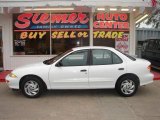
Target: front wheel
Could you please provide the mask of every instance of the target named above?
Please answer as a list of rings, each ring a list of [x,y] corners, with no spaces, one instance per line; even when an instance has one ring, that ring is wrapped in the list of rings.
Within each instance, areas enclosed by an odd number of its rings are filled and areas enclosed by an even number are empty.
[[[137,78],[135,77],[127,76],[125,76],[123,77],[117,81],[116,88],[117,92],[121,95],[127,97],[133,96],[136,92],[137,92],[139,83]]]
[[[24,78],[23,83],[22,81],[21,88],[22,92],[26,97],[33,98],[39,97],[42,93],[43,89],[43,84],[42,83],[38,78],[30,76],[31,77],[28,77]]]

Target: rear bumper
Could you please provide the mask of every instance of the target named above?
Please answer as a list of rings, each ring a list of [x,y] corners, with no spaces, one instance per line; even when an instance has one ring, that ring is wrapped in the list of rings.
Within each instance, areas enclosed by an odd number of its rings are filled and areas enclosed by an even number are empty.
[[[154,75],[151,73],[147,74],[145,76],[141,77],[140,84],[140,86],[146,85],[152,83],[153,81]]]

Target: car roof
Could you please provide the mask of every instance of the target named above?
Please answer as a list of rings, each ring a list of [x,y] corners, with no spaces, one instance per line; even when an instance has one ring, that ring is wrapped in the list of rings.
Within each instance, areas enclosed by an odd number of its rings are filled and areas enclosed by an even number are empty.
[[[153,38],[155,39],[147,39],[144,41],[156,40],[160,40],[160,39]]]
[[[98,46],[85,46],[83,47],[78,47],[72,48],[74,51],[77,50],[90,49],[106,49],[113,50],[115,48],[110,47]]]

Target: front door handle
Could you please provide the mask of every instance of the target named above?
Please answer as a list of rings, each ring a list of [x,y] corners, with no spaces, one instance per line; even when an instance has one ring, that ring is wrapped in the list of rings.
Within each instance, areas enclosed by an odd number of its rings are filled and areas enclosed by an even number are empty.
[[[79,71],[81,72],[86,72],[88,70],[84,69],[82,70]]]
[[[124,70],[124,68],[118,68],[118,70]]]

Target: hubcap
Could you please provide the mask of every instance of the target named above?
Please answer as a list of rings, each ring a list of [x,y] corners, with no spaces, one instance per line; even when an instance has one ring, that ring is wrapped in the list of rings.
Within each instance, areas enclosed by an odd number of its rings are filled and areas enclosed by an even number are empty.
[[[39,86],[37,82],[30,80],[31,81],[27,81],[24,86],[25,93],[30,96],[35,96],[39,91]]]
[[[126,80],[122,82],[121,86],[121,90],[124,94],[128,95],[133,93],[135,90],[135,83],[131,80]]]

